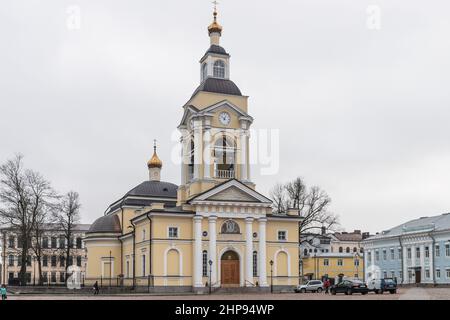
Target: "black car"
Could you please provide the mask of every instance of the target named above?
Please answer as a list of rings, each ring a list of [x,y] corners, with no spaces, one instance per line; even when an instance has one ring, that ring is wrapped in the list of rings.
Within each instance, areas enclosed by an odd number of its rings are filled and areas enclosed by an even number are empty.
[[[347,295],[351,295],[354,293],[361,293],[362,295],[366,295],[369,291],[367,286],[364,282],[357,280],[343,280],[343,281],[335,285],[334,285],[330,288],[330,292],[334,295],[338,293],[344,293]]]

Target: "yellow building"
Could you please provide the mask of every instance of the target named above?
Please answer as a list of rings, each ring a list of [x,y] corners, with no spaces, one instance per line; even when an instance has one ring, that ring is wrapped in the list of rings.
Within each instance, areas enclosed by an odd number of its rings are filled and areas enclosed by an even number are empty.
[[[299,274],[299,236],[298,225],[300,218],[298,210],[290,210],[283,215],[272,215],[272,201],[255,190],[255,185],[252,181],[249,159],[249,130],[254,119],[248,114],[248,99],[230,79],[230,56],[220,44],[222,28],[217,21],[217,12],[214,10],[214,21],[208,28],[211,45],[200,61],[200,84],[183,108],[182,120],[178,128],[182,135],[181,186],[161,181],[162,163],[155,151],[148,164],[149,178],[109,206],[105,215],[94,222],[85,239],[88,257],[86,281],[137,287],[143,286],[170,291],[202,291],[208,282],[214,287],[253,287],[268,288],[273,281],[274,286],[294,286],[298,284]]]
[[[332,281],[338,282],[337,280],[341,278],[364,279],[363,257],[358,254],[336,253],[318,253],[316,254],[311,254],[302,257],[302,269],[304,280],[329,278]]]

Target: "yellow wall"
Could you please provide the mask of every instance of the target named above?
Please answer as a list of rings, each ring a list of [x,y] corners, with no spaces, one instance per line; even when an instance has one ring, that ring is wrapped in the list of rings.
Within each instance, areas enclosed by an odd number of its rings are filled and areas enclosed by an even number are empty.
[[[359,267],[354,266],[354,257],[340,257],[324,256],[322,257],[308,257],[302,259],[303,267],[303,275],[313,275],[309,276],[315,279],[319,279],[323,276],[327,275],[331,278],[337,278],[341,273],[346,277],[354,278],[356,274],[358,274],[358,278],[363,279],[364,277],[363,270],[364,272],[364,263],[362,258],[359,258]],[[324,264],[324,259],[328,259],[330,265],[326,266]],[[343,260],[343,265],[341,266],[338,265],[338,260]]]

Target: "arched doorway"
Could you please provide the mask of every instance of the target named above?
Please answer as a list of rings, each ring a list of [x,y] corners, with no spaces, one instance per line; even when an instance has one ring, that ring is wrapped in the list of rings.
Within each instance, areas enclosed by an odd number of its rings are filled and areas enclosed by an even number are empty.
[[[224,253],[221,258],[221,282],[222,286],[239,286],[240,282],[240,278],[239,269],[240,266],[238,253],[230,250]]]

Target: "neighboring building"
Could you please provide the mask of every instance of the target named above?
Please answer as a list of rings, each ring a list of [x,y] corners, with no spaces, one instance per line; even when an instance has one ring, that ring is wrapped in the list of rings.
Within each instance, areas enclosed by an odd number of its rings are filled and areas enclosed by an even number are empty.
[[[148,163],[149,179],[137,186],[111,205],[104,216],[95,221],[87,235],[86,244],[88,257],[87,280],[91,282],[100,280],[104,283],[122,283],[126,286],[153,286],[154,290],[179,291],[202,291],[209,282],[215,287],[249,287],[258,286],[268,288],[272,278],[274,286],[296,286],[299,279],[299,210],[289,210],[285,215],[272,215],[272,201],[256,191],[252,181],[249,159],[249,132],[253,119],[248,113],[248,99],[230,79],[230,56],[219,44],[222,28],[216,21],[217,12],[214,12],[214,21],[208,28],[211,44],[201,60],[201,78],[200,85],[183,108],[182,120],[178,128],[183,133],[182,144],[181,185],[160,181],[162,164],[156,153],[156,146],[152,158]]]
[[[65,279],[66,263],[65,249],[68,245],[63,232],[56,224],[47,224],[44,229],[41,241],[42,252],[41,256],[42,276],[44,284],[48,285],[65,284]],[[1,258],[3,266],[0,282],[7,284],[17,284],[21,267],[21,239],[19,234],[14,229],[8,228],[1,228],[0,231],[1,236],[0,243],[2,254]],[[67,264],[71,265],[75,265],[81,268],[81,276],[84,276],[86,261],[86,251],[84,245],[85,234],[91,226],[87,224],[77,224],[74,228],[71,253],[71,257]],[[30,248],[27,260],[27,271],[26,273],[28,285],[38,284],[39,280],[38,269],[38,264],[34,251]]]
[[[397,278],[398,283],[409,284],[450,284],[450,213],[440,215],[431,217],[425,217],[409,221],[396,227],[382,232],[363,241],[366,253],[365,256],[367,268],[366,269],[366,278]]]
[[[336,253],[358,253],[363,254],[363,250],[362,241],[370,236],[368,232],[363,233],[359,230],[355,230],[354,232],[338,232],[331,234],[331,252]]]
[[[364,275],[364,268],[362,254],[353,251],[347,252],[344,248],[343,252],[333,252],[332,248],[333,242],[337,239],[334,234],[326,234],[323,230],[322,234],[309,234],[301,235],[301,242],[300,247],[301,257],[300,270],[303,281],[314,279],[322,279],[329,278],[333,282],[338,282],[340,278],[354,278],[363,279]]]

